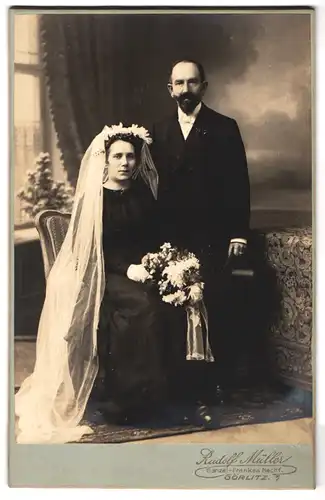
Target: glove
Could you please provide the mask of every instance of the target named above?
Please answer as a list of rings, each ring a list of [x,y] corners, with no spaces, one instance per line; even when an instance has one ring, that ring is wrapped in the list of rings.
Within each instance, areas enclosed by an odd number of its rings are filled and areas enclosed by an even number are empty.
[[[144,282],[149,279],[150,279],[150,275],[146,270],[143,265],[139,264],[140,265],[131,264],[127,270],[127,277],[132,280],[138,282]]]

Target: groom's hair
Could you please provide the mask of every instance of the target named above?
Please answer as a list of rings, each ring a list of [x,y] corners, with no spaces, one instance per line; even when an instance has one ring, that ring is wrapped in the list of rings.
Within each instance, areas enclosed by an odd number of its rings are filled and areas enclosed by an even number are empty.
[[[197,68],[200,76],[201,82],[204,82],[206,80],[206,76],[205,71],[203,65],[199,62],[193,59],[187,58],[183,58],[185,59],[180,59],[175,61],[172,65],[169,74],[169,83],[173,82],[172,81],[171,79],[173,70],[176,65],[183,62],[187,63],[191,63],[195,65]]]

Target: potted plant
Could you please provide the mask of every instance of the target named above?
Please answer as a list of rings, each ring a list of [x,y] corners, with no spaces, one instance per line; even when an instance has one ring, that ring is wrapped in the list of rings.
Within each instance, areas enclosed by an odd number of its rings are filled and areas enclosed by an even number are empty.
[[[71,212],[73,203],[74,190],[69,184],[63,181],[57,181],[53,180],[50,155],[47,153],[40,153],[35,162],[35,168],[31,171],[27,171],[27,177],[24,186],[18,191],[17,195],[22,204],[22,210],[28,217],[33,218],[42,210],[51,209],[59,210],[63,212]]]

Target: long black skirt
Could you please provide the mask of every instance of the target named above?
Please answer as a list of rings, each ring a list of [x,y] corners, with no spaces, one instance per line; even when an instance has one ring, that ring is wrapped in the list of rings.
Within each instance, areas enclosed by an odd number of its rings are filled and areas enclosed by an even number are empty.
[[[117,407],[121,414],[133,417],[138,415],[141,417],[151,413],[153,409],[159,409],[168,402],[197,401],[206,391],[208,385],[207,363],[196,361],[186,361],[186,341],[187,323],[184,309],[166,304],[162,301],[154,285],[135,282],[122,275],[110,273],[106,277],[106,288],[101,307],[100,320],[98,332],[99,378],[101,382],[100,398],[103,403],[113,403],[114,412]]]
[[[121,411],[127,413],[146,410],[163,404],[167,395],[167,371],[168,361],[166,357],[166,336],[169,328],[166,322],[166,308],[168,316],[168,306],[162,302],[156,289],[153,285],[135,282],[122,275],[110,273],[106,277],[106,288],[101,307],[100,319],[98,332],[99,376],[102,381],[102,400],[112,401],[119,407]]]

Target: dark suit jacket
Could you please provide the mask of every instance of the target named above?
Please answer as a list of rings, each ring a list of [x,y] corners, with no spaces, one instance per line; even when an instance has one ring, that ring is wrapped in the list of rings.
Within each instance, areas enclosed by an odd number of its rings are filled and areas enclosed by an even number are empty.
[[[250,207],[250,190],[245,150],[236,121],[212,110],[203,104],[188,137],[185,142],[179,123],[177,111],[170,117],[161,121],[153,126],[152,133],[153,138],[152,153],[159,175],[159,183],[158,200],[160,215],[161,233],[165,241],[169,238],[172,243],[188,247],[194,251],[210,248],[215,250],[228,245],[231,238],[247,238],[249,229]]]

